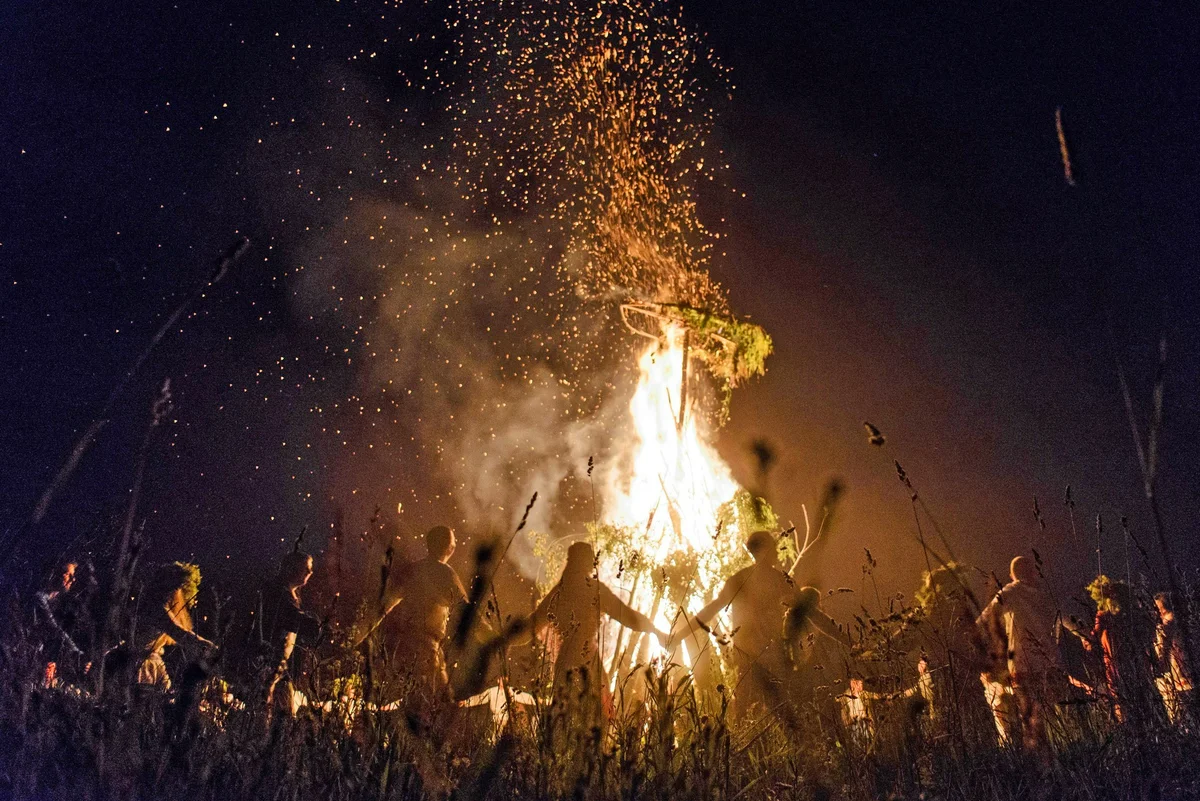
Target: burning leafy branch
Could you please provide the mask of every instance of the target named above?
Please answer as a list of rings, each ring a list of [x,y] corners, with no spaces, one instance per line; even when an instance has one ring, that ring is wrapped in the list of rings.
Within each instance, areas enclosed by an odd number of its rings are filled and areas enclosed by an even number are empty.
[[[681,429],[689,405],[688,392],[691,358],[696,357],[704,362],[713,378],[720,382],[723,392],[723,402],[720,417],[721,423],[727,418],[731,390],[741,382],[765,373],[765,360],[773,350],[772,340],[761,326],[683,304],[642,302],[622,304],[621,309],[622,321],[631,332],[663,343],[682,332],[682,346],[684,351],[683,372],[678,405],[678,425]]]

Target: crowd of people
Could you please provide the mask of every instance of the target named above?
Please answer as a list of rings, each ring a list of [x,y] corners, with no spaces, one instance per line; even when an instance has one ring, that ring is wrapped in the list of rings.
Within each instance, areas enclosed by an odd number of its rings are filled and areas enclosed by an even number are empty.
[[[1027,750],[1044,753],[1053,739],[1062,739],[1072,719],[1100,713],[1118,724],[1145,726],[1154,719],[1164,719],[1172,726],[1187,728],[1194,690],[1188,652],[1170,592],[1142,600],[1127,583],[1101,575],[1088,587],[1097,609],[1090,625],[1066,613],[1034,558],[1019,555],[1010,562],[1009,581],[981,603],[971,591],[969,570],[949,565],[927,573],[914,609],[905,615],[882,649],[860,653],[861,657],[918,647],[917,682],[898,692],[868,691],[861,678],[853,681],[845,706],[847,722],[862,731],[871,728],[873,707],[900,698],[919,698],[931,724],[943,734],[961,737],[965,731],[995,730],[995,742],[1019,744]],[[988,715],[993,726],[978,725]]]
[[[1193,685],[1186,631],[1186,608],[1165,592],[1144,600],[1127,583],[1100,576],[1088,587],[1097,608],[1089,624],[1066,615],[1035,560],[1021,555],[1011,560],[1010,580],[987,595],[977,591],[972,571],[952,564],[927,571],[912,606],[856,625],[839,624],[822,609],[822,592],[795,580],[796,565],[781,564],[777,534],[755,531],[744,544],[753,562],[727,579],[717,594],[693,616],[680,611],[670,626],[661,627],[599,579],[597,553],[587,541],[570,544],[561,576],[517,626],[489,618],[485,577],[476,577],[470,594],[450,563],[457,544],[454,530],[438,525],[425,534],[426,557],[397,567],[342,638],[367,680],[356,685],[360,701],[433,726],[465,706],[489,705],[502,726],[514,705],[542,700],[589,727],[616,715],[612,679],[604,665],[604,620],[657,640],[660,668],[673,663],[692,673],[695,686],[730,700],[730,716],[743,722],[775,715],[802,726],[806,719],[836,717],[847,737],[868,740],[896,706],[919,710],[920,727],[951,736],[987,730],[994,742],[1042,752],[1054,738],[1056,723],[1080,708],[1104,711],[1116,725],[1142,725],[1154,715],[1181,729],[1190,727]],[[220,645],[198,633],[192,612],[200,592],[200,568],[177,562],[158,567],[132,597],[136,607],[111,631],[102,621],[115,619],[88,563],[69,560],[34,598],[31,617],[47,686],[72,686],[83,692],[168,696],[177,691],[181,665],[204,665],[190,675],[224,680],[229,703],[262,710],[267,720],[298,715],[305,704],[320,705],[303,692],[297,645],[329,644],[328,621],[306,609],[303,594],[314,572],[314,558],[296,546],[261,589],[248,629],[235,638],[227,626]],[[518,691],[506,669],[492,679],[489,663],[469,660],[467,653],[506,653],[538,642],[547,680]],[[494,686],[480,687],[452,679],[455,671],[483,671]],[[844,675],[833,680],[825,665],[844,665]],[[705,676],[717,653],[721,676]],[[231,641],[253,644],[239,653]]]

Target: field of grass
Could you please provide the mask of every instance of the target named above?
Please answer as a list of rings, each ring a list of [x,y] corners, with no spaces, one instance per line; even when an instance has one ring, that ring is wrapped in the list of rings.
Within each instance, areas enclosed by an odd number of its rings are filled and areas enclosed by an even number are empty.
[[[0,658],[0,797],[22,799],[438,799],[442,798],[613,799],[872,799],[895,798],[1016,799],[1186,798],[1200,796],[1200,737],[1167,721],[1148,674],[1148,691],[1126,705],[1125,722],[1118,722],[1107,703],[1078,692],[1049,720],[1049,747],[1029,752],[1017,742],[999,743],[990,714],[979,714],[977,687],[955,688],[963,702],[929,704],[920,693],[903,693],[915,680],[913,651],[924,652],[932,665],[944,664],[945,631],[917,629],[920,640],[901,649],[887,627],[906,616],[861,621],[852,647],[825,649],[795,677],[803,699],[733,718],[730,699],[738,684],[697,688],[681,668],[646,667],[618,686],[615,716],[605,726],[586,726],[560,704],[548,705],[535,668],[523,682],[537,700],[498,732],[486,707],[450,709],[430,718],[379,708],[393,690],[367,671],[349,647],[306,651],[298,657],[297,686],[312,701],[291,718],[232,701],[233,688],[217,678],[223,662],[177,664],[173,693],[112,686],[102,700],[94,698],[92,672],[45,686],[45,658],[35,637],[20,626],[20,606],[15,599]],[[846,717],[847,677],[863,676],[872,699],[870,721]],[[476,689],[495,678],[496,666],[476,677]],[[359,703],[355,689],[364,686],[371,703]]]

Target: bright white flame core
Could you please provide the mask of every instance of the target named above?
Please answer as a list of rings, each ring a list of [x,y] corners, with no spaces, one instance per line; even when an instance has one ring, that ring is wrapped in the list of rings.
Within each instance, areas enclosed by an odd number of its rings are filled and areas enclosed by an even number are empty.
[[[672,329],[664,343],[650,345],[639,357],[639,380],[629,407],[636,436],[629,482],[614,485],[606,495],[605,516],[608,522],[640,532],[642,557],[652,565],[663,565],[677,551],[705,554],[727,544],[717,529],[719,507],[733,499],[740,488],[728,467],[710,443],[710,434],[701,415],[695,413],[694,393],[689,396],[681,429],[678,416],[684,368],[685,351],[683,331]],[[669,631],[675,612],[650,580],[643,579],[621,587],[631,606],[650,616],[658,628]],[[716,591],[720,576],[701,558],[694,590],[686,602],[688,614],[695,614]],[[610,666],[625,669],[636,660],[636,649],[619,649],[630,652],[622,665],[614,664],[620,655],[612,652]],[[605,563],[601,578],[610,582],[617,579],[617,566]],[[652,656],[660,653],[650,637]],[[679,655],[690,664],[690,657],[685,653]],[[612,670],[614,681],[619,670]]]

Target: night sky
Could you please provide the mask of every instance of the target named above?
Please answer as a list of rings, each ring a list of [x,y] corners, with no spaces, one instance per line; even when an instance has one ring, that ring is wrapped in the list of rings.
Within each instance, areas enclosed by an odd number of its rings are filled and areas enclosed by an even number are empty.
[[[1094,566],[1093,520],[1104,515],[1106,568],[1125,572],[1119,515],[1157,558],[1116,375],[1115,356],[1125,364],[1142,421],[1147,419],[1158,337],[1165,331],[1169,347],[1160,490],[1169,535],[1195,567],[1200,356],[1197,270],[1197,17],[1164,3],[1079,8],[1041,5],[708,2],[686,4],[683,17],[703,32],[737,85],[716,129],[738,193],[702,198],[701,216],[728,219],[713,274],[729,288],[734,310],[765,326],[776,342],[766,376],[737,391],[719,447],[745,482],[754,476],[749,443],[765,437],[778,454],[767,495],[785,520],[815,503],[830,476],[842,477],[849,491],[817,576],[824,584],[858,586],[864,546],[876,554],[887,590],[911,590],[921,560],[908,499],[891,463],[899,459],[963,560],[998,572],[1013,554],[1034,546],[1074,582]],[[195,558],[225,576],[276,555],[302,524],[327,529],[336,500],[354,521],[406,500],[404,529],[416,531],[433,522],[442,499],[420,463],[390,467],[370,452],[373,433],[350,427],[333,436],[335,415],[315,414],[354,393],[356,366],[338,351],[336,311],[315,328],[295,300],[295,271],[306,246],[299,220],[311,211],[286,183],[292,166],[321,169],[324,146],[352,146],[347,132],[321,126],[363,109],[345,97],[404,96],[384,62],[422,58],[444,14],[435,4],[326,1],[267,4],[130,2],[106,10],[64,2],[5,2],[0,64],[7,91],[0,107],[0,354],[0,509],[8,522],[21,519],[116,381],[164,318],[240,234],[254,241],[251,253],[154,356],[35,539],[47,553],[73,538],[97,513],[121,507],[156,387],[170,375],[176,409],[152,456],[145,506],[155,556]],[[1077,185],[1065,183],[1054,121],[1061,106]],[[410,89],[401,103],[436,126],[435,110]],[[1072,485],[1080,537],[1071,539],[1062,495]],[[889,438],[883,450],[868,445],[862,421],[875,423]],[[1032,514],[1035,495],[1048,523],[1041,532]]]

